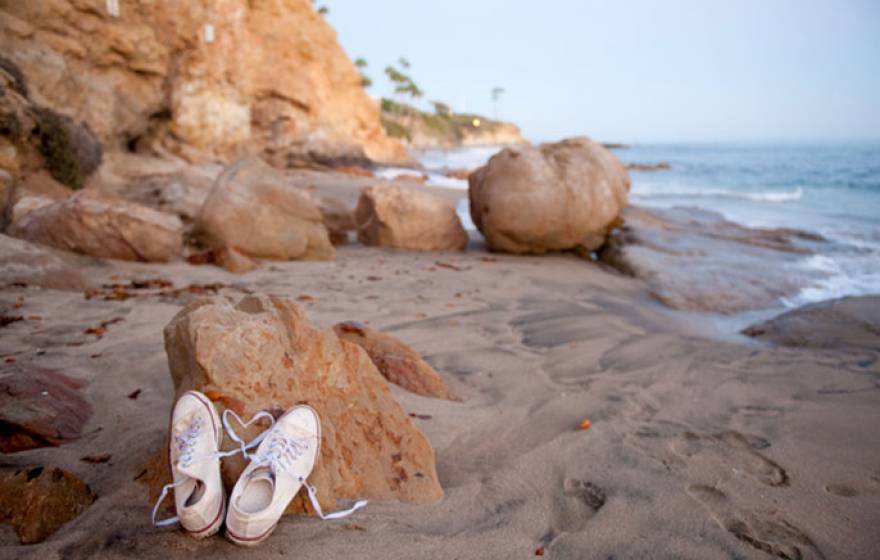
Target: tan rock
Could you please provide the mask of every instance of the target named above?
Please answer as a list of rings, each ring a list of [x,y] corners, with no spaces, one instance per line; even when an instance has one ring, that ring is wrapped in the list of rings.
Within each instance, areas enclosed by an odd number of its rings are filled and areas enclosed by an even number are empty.
[[[85,424],[92,412],[91,406],[79,392],[82,383],[53,370],[5,362],[0,368],[0,425],[4,426],[0,434],[0,453],[10,453],[47,446],[56,446],[79,438]]]
[[[448,386],[438,372],[422,359],[416,351],[394,337],[354,322],[343,322],[334,326],[334,330],[340,339],[357,344],[365,350],[382,375],[391,382],[413,393],[436,398],[453,399]]]
[[[218,178],[195,222],[195,233],[208,248],[231,247],[250,257],[283,260],[302,259],[311,260],[326,260],[334,258],[335,252],[324,226],[321,213],[305,191],[297,188],[290,179],[256,159],[238,160],[225,169]]]
[[[43,541],[62,526],[75,518],[88,508],[95,501],[96,496],[87,485],[71,473],[55,467],[34,467],[25,469],[0,469],[0,523],[12,526],[22,544],[31,544]]]
[[[191,223],[197,216],[224,166],[217,164],[190,164],[182,160],[167,158],[163,159],[133,154],[114,153],[109,155],[89,183],[90,187],[136,202],[163,212],[176,214],[186,223]]]
[[[204,392],[221,409],[228,407],[247,418],[261,410],[280,412],[300,402],[315,407],[322,421],[321,454],[309,481],[317,486],[319,500],[325,511],[335,509],[337,500],[362,498],[423,503],[437,501],[443,494],[437,478],[432,447],[394,398],[384,378],[359,346],[340,340],[332,330],[320,330],[310,324],[300,309],[289,299],[264,296],[246,296],[236,306],[222,298],[200,300],[185,307],[165,328],[165,342],[171,374],[178,395],[193,388]],[[166,451],[159,449],[146,474],[155,497],[169,476]],[[222,465],[224,482],[230,490],[246,462],[238,457],[225,460]],[[301,492],[286,511],[297,512],[310,511]],[[248,437],[255,436],[258,430],[246,430]]]
[[[363,244],[423,251],[463,251],[469,238],[456,213],[454,206],[441,198],[424,192],[402,188],[392,183],[365,188],[361,193],[355,213],[359,239]]]
[[[6,53],[23,69],[33,93],[54,109],[88,124],[112,150],[128,145],[186,155],[199,152],[227,157],[254,150],[282,165],[291,158],[403,161],[409,158],[399,142],[389,139],[380,125],[378,105],[362,90],[360,73],[346,55],[331,27],[308,0],[217,0],[121,2],[121,17],[110,17],[102,1],[32,0],[3,3],[0,9],[0,52]],[[209,42],[205,27],[209,22],[213,27],[213,40]]]
[[[630,179],[623,164],[605,148],[584,136],[535,147],[527,146],[506,149],[492,157],[487,164],[469,176],[469,196],[471,217],[492,250],[514,253],[540,253],[578,248],[593,250],[602,244],[609,228],[626,205]]]
[[[8,211],[8,224],[10,227],[20,222],[22,218],[33,211],[58,201],[50,197],[26,193],[19,197]]]
[[[348,242],[349,232],[356,229],[352,210],[342,201],[335,197],[330,196],[320,197],[318,204],[323,220],[323,222],[328,231],[329,237],[333,245],[342,245]]]
[[[179,258],[182,250],[182,224],[176,216],[165,214],[143,206],[90,191],[80,191],[63,200],[43,205],[24,214],[8,228],[7,234],[29,241],[97,257],[136,261],[170,261]]]

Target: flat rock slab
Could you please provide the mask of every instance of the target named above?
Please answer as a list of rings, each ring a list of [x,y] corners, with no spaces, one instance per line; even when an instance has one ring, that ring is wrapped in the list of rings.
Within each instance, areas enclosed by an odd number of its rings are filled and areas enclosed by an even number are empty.
[[[848,297],[806,305],[782,314],[772,319],[746,328],[742,334],[783,346],[831,349],[857,349],[873,351],[880,351],[880,296],[864,296],[862,297]]]
[[[601,260],[628,274],[647,281],[654,296],[663,303],[677,309],[731,313],[779,306],[781,298],[794,296],[819,277],[811,278],[808,273],[791,275],[790,267],[814,252],[813,247],[825,241],[820,237],[804,231],[780,228],[772,229],[748,228],[726,220],[720,214],[691,208],[650,209],[631,207],[623,211],[624,226],[613,233],[600,253]]]
[[[0,470],[0,523],[12,526],[22,544],[31,544],[43,541],[65,524],[77,517],[95,501],[96,496],[89,487],[73,474],[55,467],[34,467],[25,469],[8,469]]]
[[[57,446],[80,437],[83,427],[92,413],[92,407],[79,391],[82,383],[56,371],[15,363],[11,364],[5,363],[0,370],[0,452],[10,453],[47,446]]]

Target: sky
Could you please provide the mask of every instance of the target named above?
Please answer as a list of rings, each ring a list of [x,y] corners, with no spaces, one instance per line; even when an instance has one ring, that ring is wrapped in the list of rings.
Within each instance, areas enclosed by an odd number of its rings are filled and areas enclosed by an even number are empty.
[[[584,133],[600,141],[638,142],[875,140],[880,138],[880,0],[607,0],[317,0],[330,9],[327,17],[351,59],[365,57],[374,84],[368,91],[375,96],[392,94],[392,87],[383,76],[383,68],[404,56],[411,62],[410,74],[428,99],[445,101],[455,109],[493,116],[492,87],[505,88],[497,107],[500,118],[516,122],[531,141],[547,141]]]

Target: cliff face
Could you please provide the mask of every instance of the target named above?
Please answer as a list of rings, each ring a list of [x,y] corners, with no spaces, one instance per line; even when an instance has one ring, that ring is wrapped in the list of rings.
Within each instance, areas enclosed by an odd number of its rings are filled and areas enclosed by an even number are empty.
[[[44,105],[88,124],[109,149],[133,148],[198,158],[201,153],[224,157],[256,152],[278,166],[299,160],[368,159],[384,162],[399,162],[409,158],[400,143],[386,135],[379,121],[379,107],[362,91],[360,75],[339,44],[334,31],[314,9],[310,0],[159,0],[121,1],[119,17],[108,15],[106,0],[0,0],[0,51],[20,67],[28,79],[31,96]]]

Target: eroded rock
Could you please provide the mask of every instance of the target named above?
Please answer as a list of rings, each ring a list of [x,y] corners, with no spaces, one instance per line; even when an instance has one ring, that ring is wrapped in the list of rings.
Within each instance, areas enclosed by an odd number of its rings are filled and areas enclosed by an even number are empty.
[[[468,238],[452,204],[436,196],[416,190],[406,189],[392,183],[365,188],[361,193],[354,216],[358,232],[358,238],[363,244],[403,249],[426,251],[461,251],[467,246]]]
[[[91,191],[80,191],[61,201],[40,205],[22,215],[13,208],[13,212],[21,215],[6,230],[9,235],[44,245],[97,257],[134,261],[165,262],[180,258],[183,243],[182,224],[179,218],[133,203]]]
[[[623,164],[605,148],[585,136],[537,146],[522,146],[505,149],[491,158],[488,163],[468,176],[471,217],[492,250],[521,254],[576,249],[595,250],[601,245],[611,226],[627,203],[630,180]]]
[[[222,298],[200,300],[185,307],[165,328],[166,351],[177,395],[194,388],[203,392],[222,410],[228,406],[246,418],[263,409],[280,413],[297,403],[307,403],[316,409],[322,421],[321,455],[309,480],[317,486],[320,503],[325,510],[335,509],[337,499],[369,498],[427,504],[443,496],[435,468],[433,448],[393,397],[386,382],[362,348],[339,339],[332,330],[320,330],[309,323],[301,310],[289,299],[265,296],[246,296],[236,306]],[[166,450],[161,449],[151,463],[147,477],[154,498],[169,477]],[[224,482],[230,490],[246,463],[239,457],[224,460],[222,464]],[[288,512],[311,511],[302,493],[289,505]],[[249,438],[259,433],[257,429],[245,430]]]
[[[387,137],[379,123],[379,109],[362,88],[359,72],[346,55],[332,28],[309,0],[290,0],[266,3],[243,0],[214,1],[207,20],[205,4],[167,0],[121,5],[121,17],[109,17],[102,3],[61,0],[31,0],[0,5],[0,50],[21,68],[31,94],[38,92],[49,107],[87,124],[108,148],[166,151],[179,154],[207,153],[227,157],[254,150],[282,165],[293,159],[349,158],[362,160],[405,161],[409,159],[401,144]],[[216,33],[209,43],[204,30],[209,18]]]
[[[393,336],[375,330],[354,322],[343,322],[334,326],[334,330],[339,338],[359,345],[366,351],[382,375],[391,382],[407,390],[420,395],[446,399],[453,399],[447,384],[437,371],[421,358],[417,352]]]

